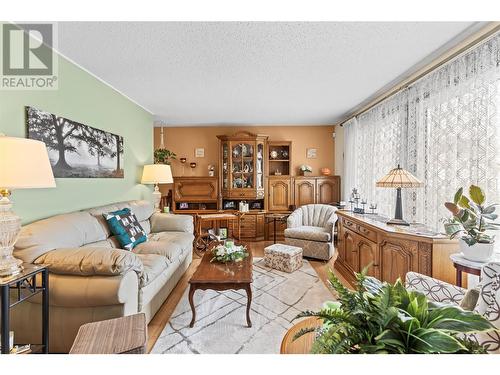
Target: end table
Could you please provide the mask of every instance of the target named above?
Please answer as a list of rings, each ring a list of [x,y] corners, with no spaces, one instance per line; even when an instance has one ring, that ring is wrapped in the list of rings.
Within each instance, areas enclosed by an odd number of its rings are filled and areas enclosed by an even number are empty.
[[[32,352],[40,351],[47,355],[49,351],[49,298],[48,289],[49,283],[48,270],[47,266],[39,266],[31,264],[23,264],[23,270],[19,274],[9,277],[0,278],[1,330],[1,354],[10,354],[9,336],[10,326],[10,309],[20,303],[38,294],[42,293],[42,342],[40,346],[32,343]],[[37,278],[37,274],[41,274],[41,286]]]
[[[290,213],[267,213],[266,215],[265,213],[265,217],[266,233],[267,231],[267,224],[271,223],[272,221],[273,225],[273,243],[275,244],[276,242],[277,222],[286,223],[287,218],[290,216]]]
[[[474,275],[481,277],[481,272],[482,266],[486,264],[486,262],[480,262],[472,261],[467,259],[460,253],[455,253],[450,255],[450,258],[456,270],[456,285],[462,288],[462,274],[463,272]],[[491,261],[500,261],[500,253],[495,253]]]

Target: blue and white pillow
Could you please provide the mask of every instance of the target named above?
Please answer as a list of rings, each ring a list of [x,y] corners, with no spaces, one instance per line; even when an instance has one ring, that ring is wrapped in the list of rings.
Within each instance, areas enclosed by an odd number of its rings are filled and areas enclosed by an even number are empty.
[[[122,248],[129,251],[139,244],[147,241],[147,235],[134,214],[128,207],[124,209],[104,214],[103,215],[107,222],[110,230],[117,238]]]

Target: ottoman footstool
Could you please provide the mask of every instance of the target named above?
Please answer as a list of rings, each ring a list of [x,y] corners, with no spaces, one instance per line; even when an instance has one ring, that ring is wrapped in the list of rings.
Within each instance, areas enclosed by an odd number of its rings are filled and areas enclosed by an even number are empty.
[[[302,248],[294,246],[282,244],[274,244],[269,246],[264,249],[264,257],[265,265],[271,268],[290,273],[302,267],[303,260],[302,257]]]

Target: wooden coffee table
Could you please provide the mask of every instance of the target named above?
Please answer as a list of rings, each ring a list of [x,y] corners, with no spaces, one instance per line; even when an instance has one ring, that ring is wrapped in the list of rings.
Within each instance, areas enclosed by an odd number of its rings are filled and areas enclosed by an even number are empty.
[[[189,295],[189,301],[192,311],[192,319],[189,326],[193,328],[196,318],[195,306],[193,300],[194,294],[196,290],[207,290],[207,289],[219,291],[228,290],[245,290],[247,295],[247,299],[246,318],[248,327],[252,326],[250,318],[250,309],[252,298],[251,284],[253,280],[252,277],[252,271],[253,263],[251,250],[247,247],[247,251],[250,255],[241,262],[221,263],[215,261],[211,263],[212,256],[210,248],[204,255],[197,269],[189,281],[190,286]]]

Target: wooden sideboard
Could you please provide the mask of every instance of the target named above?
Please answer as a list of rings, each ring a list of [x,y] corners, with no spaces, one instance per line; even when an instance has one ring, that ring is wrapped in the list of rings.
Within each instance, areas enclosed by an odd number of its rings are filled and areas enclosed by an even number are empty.
[[[413,271],[433,277],[453,284],[455,280],[455,271],[449,258],[450,254],[457,252],[457,243],[441,235],[435,235],[423,226],[415,226],[405,227],[388,225],[374,216],[369,214],[362,215],[342,210],[338,210],[338,257],[334,267],[350,282],[355,282],[354,272],[359,272],[365,267],[371,265],[368,269],[368,274],[381,280],[393,283],[399,278],[404,279],[407,272]]]

